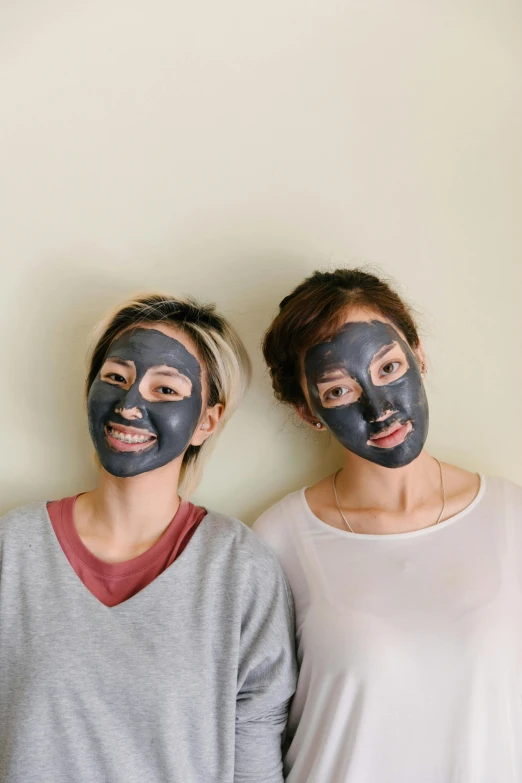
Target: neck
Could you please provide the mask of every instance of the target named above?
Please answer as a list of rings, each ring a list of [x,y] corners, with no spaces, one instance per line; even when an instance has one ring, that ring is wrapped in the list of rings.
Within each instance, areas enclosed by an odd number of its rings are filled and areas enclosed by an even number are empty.
[[[440,494],[440,471],[436,460],[425,451],[409,464],[400,468],[390,469],[364,459],[345,450],[344,466],[337,478],[336,483],[340,496],[350,499],[350,505],[363,509],[371,508],[379,512],[398,513],[402,514],[410,512],[416,508],[434,493]]]
[[[102,468],[99,487],[95,490],[80,496],[77,502],[78,518],[82,520],[82,528],[102,537],[129,543],[146,542],[157,539],[166,528],[178,510],[180,503],[178,489],[181,460],[175,460],[161,468],[128,478],[120,478],[113,476]]]

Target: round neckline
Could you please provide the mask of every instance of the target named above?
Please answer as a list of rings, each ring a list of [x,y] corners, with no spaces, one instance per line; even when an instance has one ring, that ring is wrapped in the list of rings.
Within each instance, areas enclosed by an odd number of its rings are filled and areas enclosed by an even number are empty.
[[[309,505],[305,494],[307,486],[303,487],[299,492],[299,496],[307,517],[314,522],[331,533],[357,540],[392,540],[412,538],[431,534],[450,526],[471,512],[481,501],[484,495],[486,487],[486,478],[482,473],[478,473],[480,481],[478,492],[471,503],[459,512],[436,525],[431,525],[425,528],[417,530],[400,533],[381,534],[367,533],[355,533],[337,528],[325,522],[314,514]]]

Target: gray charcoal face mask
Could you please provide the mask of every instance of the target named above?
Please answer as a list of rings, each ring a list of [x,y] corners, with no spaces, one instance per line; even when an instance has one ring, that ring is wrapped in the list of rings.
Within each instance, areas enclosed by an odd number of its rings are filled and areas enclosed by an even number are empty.
[[[130,388],[126,389],[119,385],[102,380],[99,373],[90,389],[88,397],[88,417],[90,434],[103,467],[111,474],[118,477],[130,477],[162,467],[181,455],[188,446],[197,426],[202,409],[201,368],[197,359],[178,341],[154,329],[136,328],[125,332],[111,344],[105,359],[116,359],[134,365],[136,376]],[[184,377],[185,388],[191,387],[190,393],[181,399],[160,401],[151,401],[143,398],[139,387],[148,370],[162,366],[171,368]],[[140,429],[154,436],[150,444],[138,451],[118,451],[110,445],[107,429],[111,423]],[[119,412],[124,409],[137,409],[141,417],[131,420],[122,417]]]
[[[409,464],[421,453],[428,433],[429,416],[428,405],[421,374],[416,358],[408,345],[392,325],[375,320],[370,322],[351,322],[346,324],[332,340],[312,347],[305,356],[304,368],[312,411],[346,449],[369,461],[390,468],[397,468]],[[317,385],[322,379],[336,372],[345,372],[359,384],[362,392],[357,400],[344,405],[324,406]],[[375,356],[392,344],[398,344],[402,350],[409,366],[404,374],[385,385],[374,385],[370,369]],[[382,448],[371,444],[371,438],[385,431],[397,422],[403,425],[411,421],[411,430],[403,441],[392,447]],[[376,420],[391,412],[383,422]]]

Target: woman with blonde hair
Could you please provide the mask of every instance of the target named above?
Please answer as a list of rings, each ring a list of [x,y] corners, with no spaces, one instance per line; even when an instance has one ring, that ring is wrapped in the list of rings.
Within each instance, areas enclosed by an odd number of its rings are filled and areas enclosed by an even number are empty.
[[[121,306],[99,329],[87,376],[87,407],[90,433],[100,462],[100,484],[95,490],[49,503],[35,504],[9,512],[0,522],[0,782],[9,783],[73,781],[106,783],[281,783],[281,736],[294,683],[292,609],[282,572],[275,558],[241,522],[192,504],[188,498],[198,481],[206,454],[246,389],[251,369],[244,346],[231,326],[212,306],[151,294]]]

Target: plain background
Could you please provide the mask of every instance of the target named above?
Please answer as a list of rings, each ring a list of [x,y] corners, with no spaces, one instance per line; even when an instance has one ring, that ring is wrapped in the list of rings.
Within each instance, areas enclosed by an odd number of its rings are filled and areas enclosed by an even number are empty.
[[[257,514],[288,491],[320,478],[340,463],[340,452],[327,436],[309,432],[273,401],[258,346],[281,298],[314,269],[368,262],[399,282],[400,291],[418,308],[430,364],[428,382],[432,421],[428,446],[439,458],[522,482],[522,218],[522,7],[519,0],[333,0],[193,1],[139,0],[4,0],[0,7],[1,372],[1,510],[33,500],[55,498],[92,487],[96,476],[83,408],[83,382],[90,329],[106,310],[132,293],[155,289],[216,301],[243,335],[256,365],[252,390],[220,440],[195,499],[251,523]]]

